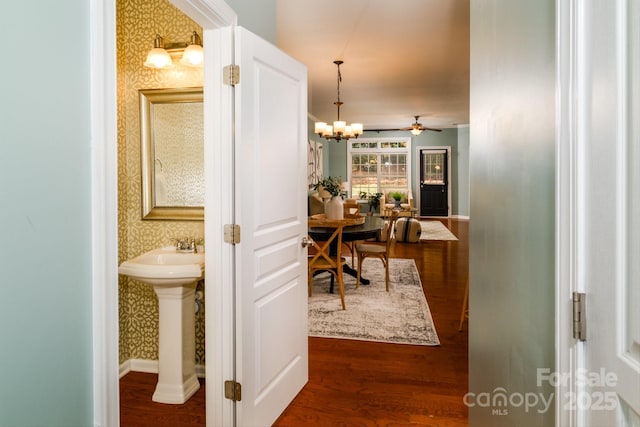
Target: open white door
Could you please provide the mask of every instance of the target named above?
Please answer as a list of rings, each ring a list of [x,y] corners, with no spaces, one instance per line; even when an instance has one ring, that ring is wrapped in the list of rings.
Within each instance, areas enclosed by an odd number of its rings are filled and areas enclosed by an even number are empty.
[[[564,26],[567,43],[560,47],[567,49],[565,73],[562,77],[567,86],[564,90],[566,113],[560,126],[568,126],[561,133],[561,145],[559,169],[560,181],[569,175],[565,197],[558,200],[560,213],[571,218],[567,224],[560,223],[558,232],[566,236],[565,244],[561,243],[559,263],[566,259],[565,274],[560,276],[560,290],[570,281],[576,290],[583,293],[586,301],[586,340],[568,345],[569,360],[561,353],[560,376],[555,379],[564,389],[558,396],[558,425],[585,426],[640,426],[640,121],[640,2],[636,0],[600,0],[591,2],[573,1],[559,7],[560,21]],[[559,292],[560,307],[569,303],[570,293]]]
[[[240,79],[235,88],[236,115],[235,164],[236,223],[241,227],[241,240],[236,246],[236,364],[236,378],[242,388],[241,400],[236,404],[236,425],[243,426],[271,425],[308,380],[307,293],[307,250],[300,245],[307,231],[307,210],[306,206],[307,76],[306,67],[263,40],[243,28],[235,28],[235,62],[240,68]]]

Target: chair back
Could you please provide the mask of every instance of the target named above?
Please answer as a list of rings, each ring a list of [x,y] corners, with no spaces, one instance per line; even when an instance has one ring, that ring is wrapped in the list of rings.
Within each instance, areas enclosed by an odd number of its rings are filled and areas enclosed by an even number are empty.
[[[341,264],[342,231],[344,226],[343,221],[339,220],[313,219],[308,219],[308,229],[319,228],[328,229],[331,234],[327,240],[321,241],[314,239],[313,247],[315,250],[315,254],[309,256],[309,267],[313,268],[321,266],[325,268],[338,268]],[[336,253],[331,255],[330,248],[333,242],[335,242]]]
[[[395,223],[399,216],[399,212],[393,210],[389,218],[389,222],[388,227],[386,231],[387,232],[386,237],[386,250],[388,254],[389,252],[390,248],[394,234],[394,227]]]
[[[347,215],[356,215],[360,214],[361,206],[361,205],[356,202],[344,202],[343,205],[344,213],[345,217]]]

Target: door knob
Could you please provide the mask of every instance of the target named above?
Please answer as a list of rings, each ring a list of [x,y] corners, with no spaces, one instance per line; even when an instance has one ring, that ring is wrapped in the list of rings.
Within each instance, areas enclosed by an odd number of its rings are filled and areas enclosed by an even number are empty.
[[[314,241],[312,239],[305,236],[305,237],[302,238],[301,244],[303,248],[309,247],[314,245]]]

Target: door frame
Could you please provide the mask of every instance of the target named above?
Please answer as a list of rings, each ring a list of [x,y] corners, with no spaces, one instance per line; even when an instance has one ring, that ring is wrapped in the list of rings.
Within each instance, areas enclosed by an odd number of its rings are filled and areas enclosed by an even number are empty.
[[[587,211],[581,207],[585,199],[584,152],[587,148],[579,142],[588,117],[587,102],[581,102],[585,95],[584,83],[589,78],[581,65],[586,54],[579,41],[584,35],[581,19],[582,8],[578,0],[556,1],[556,146],[555,253],[555,343],[556,374],[572,374],[580,365],[584,366],[585,344],[572,337],[572,292],[585,292],[581,272],[584,254],[581,249]],[[565,400],[559,397],[574,395],[577,391],[574,381],[560,381],[555,390],[555,402],[556,426],[574,427],[580,425],[578,412],[564,409]]]
[[[116,30],[116,0],[91,0],[89,13],[91,33],[89,58],[90,74],[92,169],[91,195],[92,282],[93,390],[93,425],[98,426],[119,426],[118,301],[118,287],[117,118]],[[222,141],[231,141],[233,109],[230,87],[222,87],[222,65],[233,63],[232,31],[220,30],[237,25],[237,14],[222,0],[169,0],[203,28],[205,62],[203,86],[204,93],[205,141],[205,238],[208,243],[205,262],[209,278],[216,283],[229,283],[232,275],[231,248],[224,248],[221,228],[215,225],[230,222],[233,213],[231,208],[232,192],[223,190],[231,188],[232,178],[229,159],[232,155],[231,145]],[[233,339],[232,332],[228,327],[233,321],[232,313],[223,302],[229,300],[229,290],[220,285],[211,289],[209,308],[205,316],[207,348],[218,348],[221,353],[207,357],[206,368],[211,380],[206,383],[207,425],[228,425],[233,416],[233,405],[223,398],[222,378],[227,376],[233,362],[221,349],[229,349],[228,342]]]
[[[416,189],[414,196],[415,204],[414,206],[418,208],[418,214],[420,214],[421,198],[420,184],[421,164],[421,157],[422,151],[439,150],[446,150],[447,154],[447,201],[448,205],[447,214],[447,218],[451,218],[452,200],[451,181],[452,171],[451,146],[418,146],[416,149],[415,163],[414,167],[415,173],[415,180],[414,184]],[[438,218],[436,217],[428,217],[431,218]]]

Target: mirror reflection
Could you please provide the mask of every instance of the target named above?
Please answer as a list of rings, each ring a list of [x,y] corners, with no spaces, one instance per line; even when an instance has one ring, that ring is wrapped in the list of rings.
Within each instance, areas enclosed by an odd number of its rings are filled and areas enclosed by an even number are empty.
[[[203,115],[202,88],[182,88],[180,89],[154,89],[140,90],[142,167],[143,219],[187,219],[202,220],[204,215],[204,180]]]

